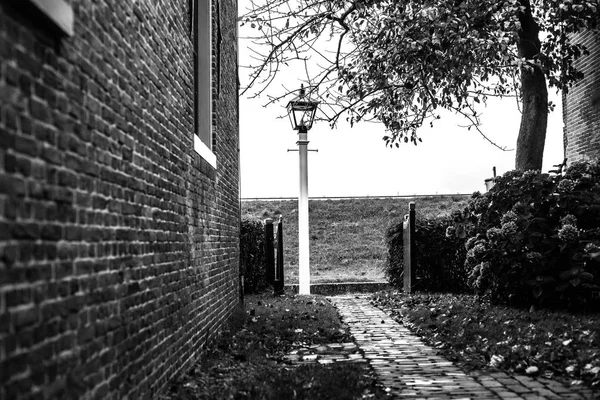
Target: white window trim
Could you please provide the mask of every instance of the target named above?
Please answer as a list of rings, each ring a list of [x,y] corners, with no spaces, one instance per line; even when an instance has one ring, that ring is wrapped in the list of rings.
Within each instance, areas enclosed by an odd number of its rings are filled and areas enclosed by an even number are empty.
[[[206,161],[214,168],[217,169],[216,156],[211,149],[209,149],[207,145],[203,143],[197,134],[194,134],[194,150]]]
[[[195,101],[196,113],[196,117],[194,137],[194,148],[196,152],[210,164],[213,168],[217,168],[216,157],[212,148],[213,138],[212,109],[212,94],[213,82],[212,59],[212,46],[213,42],[212,33],[212,0],[196,0],[196,18],[197,24],[195,33],[197,36],[197,71],[195,71],[197,82],[197,92]]]
[[[74,33],[73,24],[74,26],[74,14],[71,6],[63,0],[28,0],[33,4],[41,11],[65,34],[72,37]]]

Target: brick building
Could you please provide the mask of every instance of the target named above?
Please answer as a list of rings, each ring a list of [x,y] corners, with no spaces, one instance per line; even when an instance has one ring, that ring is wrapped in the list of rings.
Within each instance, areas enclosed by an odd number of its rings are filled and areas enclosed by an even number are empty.
[[[577,160],[600,157],[600,67],[600,34],[591,32],[578,34],[577,40],[582,42],[589,50],[590,54],[579,59],[574,65],[586,76],[571,88],[568,94],[563,95],[563,110],[565,155],[569,162]]]
[[[230,313],[239,305],[239,195],[236,0],[14,0],[0,3],[0,399],[144,399],[154,397],[173,376],[190,366]]]

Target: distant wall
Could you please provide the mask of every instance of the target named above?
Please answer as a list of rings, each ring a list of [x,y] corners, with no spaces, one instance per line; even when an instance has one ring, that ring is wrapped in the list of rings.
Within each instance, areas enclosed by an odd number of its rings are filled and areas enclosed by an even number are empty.
[[[213,73],[214,148],[218,164],[215,169],[194,151],[194,91],[190,1],[68,0],[74,13],[74,36],[64,36],[29,0],[0,1],[0,399],[149,399],[155,396],[175,374],[189,367],[239,302],[239,228],[236,0],[220,0],[212,15],[215,35]]]
[[[600,35],[588,31],[577,36],[577,40],[583,43],[590,50],[590,55],[584,56],[575,63],[576,67],[584,73],[585,78],[572,87],[567,94],[563,96],[564,143],[565,147],[565,155],[569,162],[596,157],[600,157]]]

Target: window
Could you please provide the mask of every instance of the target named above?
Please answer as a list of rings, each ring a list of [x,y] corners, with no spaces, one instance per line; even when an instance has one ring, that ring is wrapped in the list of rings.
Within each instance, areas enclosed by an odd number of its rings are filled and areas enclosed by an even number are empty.
[[[212,71],[212,0],[192,0],[192,6],[193,20],[192,33],[194,38],[195,54],[195,122],[194,149],[211,165],[216,169],[216,157],[213,151],[212,98],[212,88],[213,84]]]

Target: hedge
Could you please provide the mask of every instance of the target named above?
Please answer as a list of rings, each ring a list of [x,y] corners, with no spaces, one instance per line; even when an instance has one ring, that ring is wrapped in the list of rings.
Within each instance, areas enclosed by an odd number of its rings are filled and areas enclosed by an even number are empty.
[[[266,279],[266,261],[264,245],[264,224],[258,220],[244,217],[241,222],[240,239],[240,256],[241,266],[244,276],[244,293],[248,294],[261,292],[268,287]]]
[[[454,236],[446,237],[446,230],[452,220],[448,217],[442,217],[434,219],[420,219],[417,215],[415,231],[415,265],[413,271],[413,289],[421,291],[459,293],[464,293],[469,291],[467,283],[467,271],[464,264],[466,252],[463,240]],[[388,256],[386,268],[386,275],[391,285],[398,288],[402,288],[403,282],[403,234],[402,223],[389,227],[386,236],[388,248]]]

